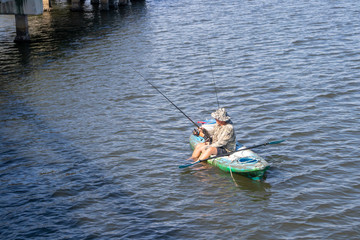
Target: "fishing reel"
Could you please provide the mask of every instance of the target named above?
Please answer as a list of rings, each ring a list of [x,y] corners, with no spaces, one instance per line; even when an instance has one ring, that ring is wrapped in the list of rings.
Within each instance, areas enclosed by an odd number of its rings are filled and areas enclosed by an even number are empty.
[[[199,136],[200,135],[200,131],[196,128],[195,128],[192,133],[194,134],[192,135]]]
[[[200,136],[204,138],[205,140],[205,142],[210,142],[211,144],[212,140],[212,139],[208,131],[204,128],[195,128],[192,133],[194,134],[192,135],[199,136]]]

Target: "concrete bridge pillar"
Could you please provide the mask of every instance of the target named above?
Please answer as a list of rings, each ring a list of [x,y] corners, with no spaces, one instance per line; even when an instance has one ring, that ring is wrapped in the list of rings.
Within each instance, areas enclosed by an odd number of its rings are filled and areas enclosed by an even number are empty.
[[[129,0],[119,0],[118,5],[120,6],[127,5],[131,5],[131,1]]]
[[[114,9],[115,7],[115,0],[109,0],[109,7],[110,9]]]
[[[81,0],[71,0],[71,10],[74,11],[81,11],[82,9],[82,7]]]
[[[109,1],[110,0],[101,0],[101,10],[104,11],[108,11],[109,9],[109,4],[110,6]]]
[[[15,16],[16,32],[16,36],[14,42],[23,42],[30,41],[30,38],[28,26],[28,17],[29,16],[25,15],[16,14]]]

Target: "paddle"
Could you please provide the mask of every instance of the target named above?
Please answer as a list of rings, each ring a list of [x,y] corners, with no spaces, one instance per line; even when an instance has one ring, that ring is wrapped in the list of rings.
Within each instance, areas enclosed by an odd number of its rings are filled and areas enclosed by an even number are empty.
[[[278,141],[274,141],[261,144],[252,146],[251,147],[247,147],[236,151],[230,152],[207,158],[208,159],[199,160],[193,163],[179,166],[179,168],[185,168],[196,164],[201,162],[216,158],[224,156],[228,156],[236,152],[238,152],[250,149],[257,148],[257,147],[269,145],[274,144],[278,144],[286,140],[280,140]]]

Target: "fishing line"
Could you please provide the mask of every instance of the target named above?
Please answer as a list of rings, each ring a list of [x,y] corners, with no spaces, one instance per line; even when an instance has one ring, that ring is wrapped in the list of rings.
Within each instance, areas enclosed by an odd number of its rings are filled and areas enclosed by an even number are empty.
[[[131,66],[133,70],[137,73],[146,81],[156,90],[167,100],[177,109],[186,117],[198,128],[199,128],[201,127],[197,124],[188,116],[177,106],[164,94],[155,86],[139,72],[134,68]]]
[[[217,89],[216,82],[214,76],[212,65],[211,56],[210,58],[210,53],[208,52],[210,63],[210,64],[212,75],[214,85],[216,96],[217,101],[218,109],[220,108],[219,102]]]
[[[210,55],[210,52],[208,47],[204,47],[207,49],[207,53],[210,61],[210,65],[211,69],[212,77],[215,89],[217,104],[218,108],[220,108],[220,106],[219,101],[217,88],[215,79],[213,70],[212,63]],[[184,46],[185,45],[183,39],[184,34],[183,36],[181,33],[178,39],[181,41],[181,46]],[[170,15],[168,9],[170,8],[166,8],[166,10],[169,17]]]

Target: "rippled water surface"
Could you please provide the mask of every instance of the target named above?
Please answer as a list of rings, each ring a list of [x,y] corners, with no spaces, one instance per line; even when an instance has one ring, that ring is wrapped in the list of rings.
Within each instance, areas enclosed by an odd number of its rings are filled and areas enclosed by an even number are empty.
[[[358,239],[360,234],[360,153],[360,92],[360,4],[356,1],[271,1],[222,1],[208,0],[160,1],[150,0],[107,12],[101,12],[86,1],[83,12],[71,12],[66,2],[55,1],[53,10],[42,15],[29,17],[31,44],[15,44],[14,16],[0,15],[0,239],[341,239]],[[217,108],[216,93],[217,88],[220,105],[226,107],[233,120],[238,140],[248,146],[287,138],[285,143],[255,149],[271,164],[265,180],[259,183],[240,176],[233,176],[205,163],[179,170],[191,153],[188,140],[193,124],[144,81],[142,76],[151,81],[190,117],[196,121],[210,118],[210,113]]]

